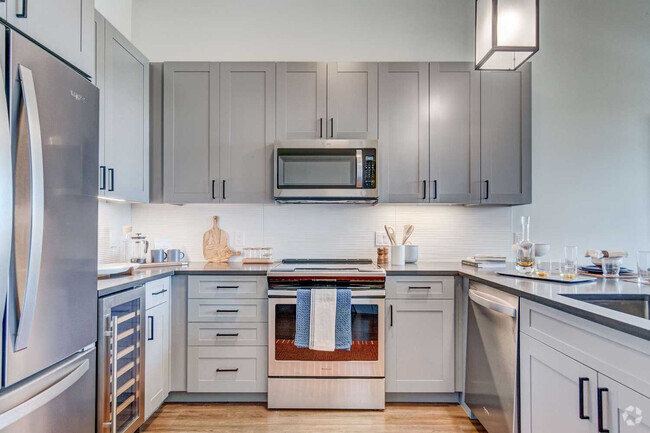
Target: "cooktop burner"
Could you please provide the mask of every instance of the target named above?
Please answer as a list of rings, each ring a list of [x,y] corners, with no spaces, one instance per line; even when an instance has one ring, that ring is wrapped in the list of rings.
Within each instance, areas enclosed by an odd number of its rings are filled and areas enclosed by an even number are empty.
[[[346,264],[350,265],[354,264],[361,265],[369,265],[374,262],[370,259],[283,259],[281,264]]]

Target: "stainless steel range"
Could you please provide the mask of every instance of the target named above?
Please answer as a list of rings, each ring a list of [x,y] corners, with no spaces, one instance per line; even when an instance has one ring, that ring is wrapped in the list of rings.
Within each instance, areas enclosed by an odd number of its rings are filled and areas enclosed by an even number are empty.
[[[371,260],[314,260],[288,259],[271,269],[267,275],[269,286],[269,350],[268,381],[268,407],[272,409],[313,409],[317,408],[336,409],[384,409],[385,402],[385,271],[373,264]],[[315,289],[324,288],[351,288],[351,302],[352,344],[350,350],[318,351],[295,347],[297,290],[301,288]]]

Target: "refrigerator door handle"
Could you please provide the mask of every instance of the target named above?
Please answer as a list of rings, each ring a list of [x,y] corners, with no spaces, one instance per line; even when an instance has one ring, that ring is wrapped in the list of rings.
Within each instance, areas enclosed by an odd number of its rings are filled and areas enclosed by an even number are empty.
[[[0,237],[3,241],[3,245],[0,248],[0,323],[3,319],[4,306],[6,301],[8,288],[11,284],[10,279],[10,267],[13,244],[12,236],[14,215],[13,214],[13,187],[14,189],[10,130],[4,79],[4,72],[0,67],[0,175],[2,178],[0,181]]]
[[[30,149],[31,177],[31,227],[28,263],[25,292],[15,341],[14,350],[18,351],[27,348],[30,333],[33,322],[40,274],[42,250],[43,246],[44,216],[44,180],[43,157],[40,122],[35,87],[31,70],[20,64],[18,70],[27,118],[27,125]]]
[[[0,415],[0,431],[15,422],[27,416],[41,407],[45,405],[74,385],[78,380],[82,378],[89,369],[91,362],[86,358],[72,371],[60,380],[31,398],[5,412]]]

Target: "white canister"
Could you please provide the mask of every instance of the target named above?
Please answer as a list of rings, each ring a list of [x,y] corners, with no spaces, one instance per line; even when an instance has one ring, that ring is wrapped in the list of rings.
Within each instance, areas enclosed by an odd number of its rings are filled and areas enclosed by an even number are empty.
[[[405,262],[408,263],[416,263],[418,259],[419,249],[420,248],[416,245],[406,245],[405,248]]]
[[[395,265],[400,266],[405,264],[405,246],[403,245],[393,245],[395,246],[391,246],[391,265]]]

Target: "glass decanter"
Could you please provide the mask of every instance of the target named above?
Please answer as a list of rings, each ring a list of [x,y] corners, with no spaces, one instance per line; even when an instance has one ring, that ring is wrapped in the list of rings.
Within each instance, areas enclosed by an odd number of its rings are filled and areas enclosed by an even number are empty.
[[[530,216],[521,216],[522,232],[522,236],[516,247],[516,270],[521,273],[531,273],[534,271],[535,259],[535,247],[534,243],[530,242],[529,235]]]

